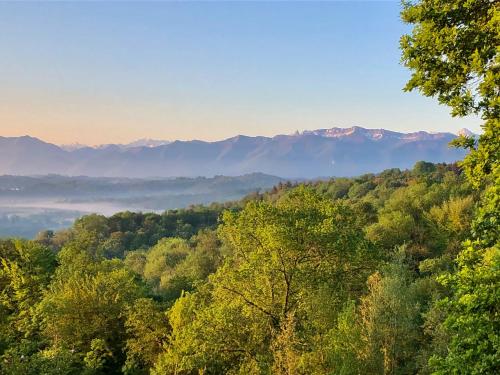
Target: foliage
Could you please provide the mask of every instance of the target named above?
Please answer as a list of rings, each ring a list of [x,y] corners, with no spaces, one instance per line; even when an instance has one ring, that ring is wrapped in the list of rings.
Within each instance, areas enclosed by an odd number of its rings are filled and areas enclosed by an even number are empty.
[[[211,208],[199,206],[186,209],[165,211],[164,214],[123,212],[107,217],[95,214],[84,216],[77,220],[69,231],[64,230],[53,233],[47,232],[42,232],[37,236],[36,240],[55,249],[60,249],[69,242],[75,239],[91,238],[92,242],[87,245],[88,249],[93,251],[96,255],[111,258],[123,258],[128,251],[148,248],[155,245],[161,239],[167,237],[176,237],[188,239],[202,229],[215,228],[219,215],[223,209],[222,205],[214,204]]]
[[[56,259],[54,253],[48,248],[37,243],[29,241],[8,241],[0,241],[0,283],[1,287],[0,300],[0,308],[2,325],[1,332],[2,346],[6,346],[23,338],[36,339],[36,324],[33,320],[35,314],[34,307],[43,294],[44,290],[48,284],[56,266]]]
[[[500,371],[499,304],[500,264],[499,247],[500,207],[500,63],[498,51],[500,44],[500,6],[498,2],[485,0],[469,0],[441,1],[423,0],[415,3],[405,3],[402,14],[403,20],[415,25],[412,34],[404,36],[401,41],[404,63],[413,70],[413,74],[405,89],[409,90],[417,88],[426,96],[437,96],[439,101],[450,106],[454,115],[463,116],[472,113],[481,114],[485,122],[483,126],[484,131],[478,140],[471,137],[460,137],[453,145],[468,148],[470,152],[461,164],[473,186],[483,190],[480,208],[472,226],[472,238],[466,242],[458,257],[456,271],[440,276],[439,281],[449,290],[450,294],[437,303],[437,308],[445,312],[441,331],[448,333],[450,342],[446,350],[436,353],[429,362],[437,374],[458,373],[478,374],[487,373],[496,373]]]
[[[500,44],[500,10],[498,2],[486,0],[422,0],[417,2],[405,1],[402,17],[405,22],[415,25],[410,35],[406,35],[401,38],[402,59],[405,65],[412,70],[412,76],[406,86],[406,90],[419,89],[425,96],[436,96],[440,102],[451,107],[453,114],[462,116],[471,113],[481,113],[487,118],[498,119],[500,115],[500,102],[498,89],[500,85],[500,62],[497,49]]]
[[[230,254],[211,279],[207,289],[200,291],[200,295],[189,295],[178,301],[171,311],[176,312],[195,298],[206,302],[206,307],[189,312],[194,318],[173,327],[174,340],[161,361],[157,371],[171,371],[179,366],[187,373],[205,369],[210,372],[220,372],[271,371],[275,373],[296,373],[300,367],[300,357],[304,350],[312,350],[314,343],[305,341],[304,336],[312,338],[325,330],[329,320],[335,322],[335,314],[346,295],[360,295],[367,273],[376,263],[377,255],[365,240],[349,208],[340,202],[334,203],[324,199],[310,189],[300,188],[291,191],[273,204],[265,202],[249,202],[241,213],[226,213],[219,231],[224,242],[230,249]],[[175,314],[171,321],[179,321]]]
[[[147,369],[151,368],[154,364],[159,354],[162,350],[168,339],[169,327],[169,323],[166,315],[163,311],[161,305],[150,299],[146,298],[140,298],[133,303],[127,310],[125,325],[128,338],[126,344],[127,359],[124,368],[124,372],[134,374],[143,373],[147,373]]]
[[[8,374],[287,374],[491,374],[500,372],[500,252],[499,245],[500,211],[500,114],[499,87],[500,3],[486,0],[423,0],[403,3],[402,19],[415,27],[401,39],[404,64],[413,71],[405,90],[417,89],[451,107],[453,115],[480,114],[485,121],[480,138],[460,137],[453,143],[470,151],[463,162],[449,165],[418,161],[412,170],[390,169],[378,174],[310,181],[298,184],[280,183],[268,192],[252,194],[233,204],[168,211],[162,214],[124,212],[108,217],[90,214],[76,221],[71,229],[59,232],[43,231],[32,241],[0,241],[0,372]]]
[[[483,206],[476,216],[486,218],[471,223],[478,197],[457,165],[419,163],[410,171],[391,170],[350,179],[331,179],[297,184],[282,183],[269,192],[252,194],[225,211],[215,231],[215,210],[186,214],[198,223],[186,232],[186,220],[161,219],[162,215],[124,213],[108,218],[94,214],[80,219],[68,232],[43,233],[34,241],[5,241],[1,243],[2,264],[1,355],[0,364],[2,373],[93,374],[111,373],[244,374],[334,374],[384,373],[389,374],[430,373],[428,359],[433,356],[432,369],[442,363],[452,333],[443,323],[452,310],[450,303],[433,304],[437,300],[455,301],[449,286],[457,283],[445,274],[454,267],[453,260],[469,232],[492,233],[491,211]],[[449,281],[446,287],[434,281],[437,276]],[[135,247],[125,238],[139,239]],[[167,235],[148,244],[162,233]]]

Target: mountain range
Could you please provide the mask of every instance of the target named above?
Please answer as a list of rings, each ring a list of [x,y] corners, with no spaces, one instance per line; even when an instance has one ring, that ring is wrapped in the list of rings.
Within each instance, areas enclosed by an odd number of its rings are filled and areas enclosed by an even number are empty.
[[[144,139],[127,145],[112,144],[93,147],[77,144],[66,146],[58,146],[29,136],[15,137],[0,137],[0,174],[23,175],[37,175],[48,174],[120,177],[153,177],[236,175],[258,172],[290,178],[311,178],[323,176],[352,176],[370,172],[378,172],[388,168],[411,168],[416,161],[423,160],[434,162],[452,162],[463,159],[465,150],[450,148],[447,144],[458,135],[444,132],[430,133],[424,131],[405,133],[381,129],[371,129],[355,126],[350,128],[336,128],[298,132],[288,135],[277,135],[273,137],[258,136],[254,137],[240,135],[220,141],[211,142],[198,140],[169,142]],[[463,129],[460,134],[470,135],[469,130]]]
[[[112,145],[125,149],[133,148],[138,147],[155,147],[168,144],[171,141],[161,140],[156,140],[147,138],[143,138],[126,144],[106,144],[92,147],[95,148],[105,148]],[[76,143],[61,145],[61,148],[67,151],[72,151],[77,150],[83,148],[90,147],[90,146],[76,142]]]

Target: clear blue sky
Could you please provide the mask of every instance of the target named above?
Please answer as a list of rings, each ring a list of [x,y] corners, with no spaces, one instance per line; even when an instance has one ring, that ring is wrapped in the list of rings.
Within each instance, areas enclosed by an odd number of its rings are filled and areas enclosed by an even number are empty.
[[[111,2],[103,3],[0,3],[0,135],[9,136],[28,134],[58,143],[82,142],[92,144],[128,141],[144,137],[164,139],[220,139],[238,134],[271,135],[309,129],[356,125],[405,131],[421,130],[454,132],[465,126],[479,132],[478,118],[452,119],[446,107],[439,106],[435,100],[401,90],[410,73],[400,65],[399,36],[410,29],[399,21],[399,2],[369,2],[291,3],[282,2],[124,3]]]

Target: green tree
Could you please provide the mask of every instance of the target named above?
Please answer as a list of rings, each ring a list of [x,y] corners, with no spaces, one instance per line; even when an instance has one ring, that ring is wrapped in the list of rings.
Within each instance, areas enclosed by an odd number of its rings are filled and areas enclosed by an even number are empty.
[[[395,190],[384,203],[378,214],[378,222],[367,227],[367,237],[387,250],[391,251],[397,246],[407,244],[406,251],[414,256],[417,260],[421,260],[432,255],[440,255],[446,246],[446,238],[443,233],[438,231],[434,222],[430,219],[428,212],[433,206],[442,204],[448,196],[445,185],[437,184],[429,186],[425,181]]]
[[[423,331],[419,328],[423,324],[422,315],[425,304],[419,293],[419,283],[414,280],[411,270],[400,260],[388,266],[384,272],[371,275],[368,281],[369,292],[362,300],[360,311],[362,322],[362,330],[366,345],[364,352],[365,372],[369,373],[392,374],[413,374],[417,372],[417,359],[422,341]]]
[[[436,170],[436,166],[432,163],[427,162],[423,161],[419,161],[414,165],[413,172],[418,175],[423,175],[431,173],[435,171]]]
[[[173,341],[159,361],[157,371],[169,372],[178,369],[180,373],[192,373],[200,369],[218,373],[267,373],[273,368],[278,373],[293,373],[304,351],[313,350],[315,344],[321,344],[314,337],[321,332],[325,332],[336,322],[336,316],[348,295],[360,296],[364,288],[364,281],[376,262],[376,254],[365,239],[356,217],[344,203],[328,201],[308,188],[300,187],[287,193],[274,204],[265,201],[249,202],[240,213],[225,212],[219,233],[229,253],[223,264],[211,278],[207,287],[194,294],[185,296],[176,302],[171,313]],[[310,342],[303,342],[303,337],[308,337]]]
[[[365,343],[362,333],[362,326],[357,307],[354,300],[348,300],[338,315],[336,324],[331,327],[326,334],[322,335],[315,349],[302,355],[301,362],[301,366],[302,373],[314,375],[328,374],[355,375],[365,373],[367,367],[365,358],[363,354]]]
[[[168,340],[168,336],[170,329],[167,317],[159,304],[148,298],[140,298],[127,308],[125,326],[127,335],[127,339],[125,347],[127,357],[123,372],[130,374],[147,374],[156,361],[157,357],[162,351]]]
[[[2,339],[4,345],[21,340],[23,338],[32,338],[37,335],[38,328],[34,320],[35,306],[40,300],[54,272],[56,265],[56,258],[51,249],[34,241],[0,241],[0,309],[2,329]]]
[[[425,96],[436,96],[440,102],[451,107],[453,114],[462,116],[471,113],[481,113],[487,118],[499,119],[500,115],[500,102],[498,89],[500,85],[500,63],[498,55],[498,47],[500,43],[500,22],[498,18],[499,7],[498,2],[487,0],[422,0],[420,1],[403,1],[402,17],[405,22],[415,25],[411,34],[401,37],[402,60],[412,71],[412,76],[404,89],[408,90],[419,89]]]
[[[55,349],[70,350],[85,359],[88,368],[101,371],[117,371],[124,360],[123,355],[126,338],[125,324],[127,307],[132,305],[136,299],[144,296],[144,289],[137,281],[135,275],[126,269],[119,260],[85,264],[77,263],[82,268],[77,270],[73,265],[71,274],[64,270],[58,271],[47,292],[37,307],[37,315],[41,325],[43,334],[49,341],[51,347]],[[60,267],[66,267],[64,261]]]
[[[34,352],[32,355],[27,355],[28,351],[24,348],[12,347],[8,352],[3,355],[1,366],[1,370],[3,374],[16,375],[77,375],[82,374],[82,368],[79,356],[74,354],[71,350],[57,349],[46,349]]]
[[[407,91],[418,88],[426,96],[437,96],[439,101],[451,107],[453,115],[480,114],[485,121],[483,127],[484,131],[478,140],[462,137],[454,143],[470,150],[462,165],[474,186],[484,189],[480,209],[472,229],[472,238],[457,258],[457,271],[441,278],[442,283],[453,293],[439,303],[448,311],[444,324],[451,341],[445,354],[436,354],[430,363],[438,374],[456,373],[479,374],[500,372],[500,294],[500,193],[500,59],[499,55],[500,37],[500,5],[497,1],[481,0],[423,0],[405,3],[402,15],[403,20],[414,25],[412,33],[401,38],[404,63],[414,72],[406,87]]]
[[[146,253],[146,260],[143,273],[144,277],[151,285],[156,292],[160,294],[169,289],[176,282],[175,275],[175,269],[188,255],[192,251],[187,241],[180,238],[165,238],[160,241]],[[170,298],[174,299],[180,295],[180,290],[179,293],[168,293]]]
[[[112,360],[113,354],[108,346],[107,342],[100,338],[92,339],[90,346],[90,350],[85,354],[84,361],[86,369],[84,373],[93,374],[105,374],[107,365],[110,360]]]

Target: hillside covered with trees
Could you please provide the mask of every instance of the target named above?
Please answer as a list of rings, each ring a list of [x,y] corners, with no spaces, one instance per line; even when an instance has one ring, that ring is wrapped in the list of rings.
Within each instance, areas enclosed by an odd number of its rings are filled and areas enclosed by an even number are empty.
[[[451,271],[462,242],[467,238],[479,196],[458,166],[420,162],[410,171],[388,170],[380,174],[295,185],[281,184],[265,194],[254,194],[224,207],[218,205],[154,214],[121,213],[110,217],[91,215],[79,219],[69,231],[43,232],[33,241],[10,240],[1,242],[2,370],[8,374],[127,373],[189,374],[206,373],[401,373],[430,372],[429,359],[446,350],[450,336],[442,326],[445,307],[437,303],[451,293],[435,279]]]
[[[484,0],[423,0],[404,4],[403,19],[415,27],[402,40],[403,62],[413,71],[407,90],[417,89],[449,106],[456,117],[474,113],[484,120],[481,138],[462,137],[454,143],[468,150],[466,158],[457,165],[418,162],[412,170],[391,169],[378,174],[293,185],[282,183],[267,193],[250,195],[238,202],[155,214],[120,213],[109,218],[97,215],[82,217],[69,231],[42,233],[33,241],[7,240],[0,242],[0,370],[6,374],[321,374],[496,374],[500,372],[500,165],[500,68],[497,48],[500,44],[499,2]]]

